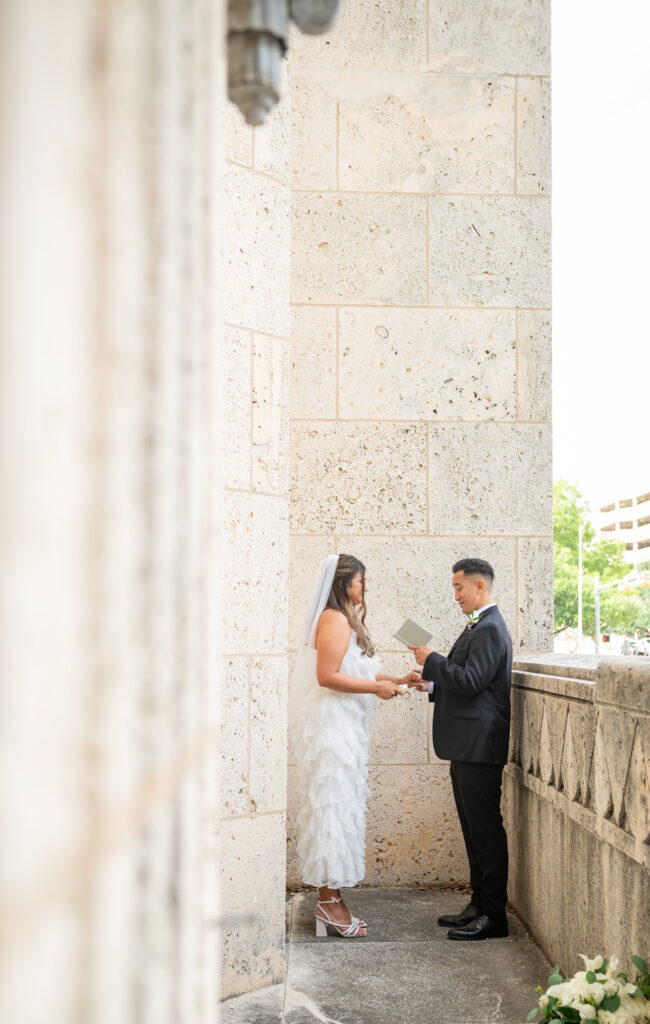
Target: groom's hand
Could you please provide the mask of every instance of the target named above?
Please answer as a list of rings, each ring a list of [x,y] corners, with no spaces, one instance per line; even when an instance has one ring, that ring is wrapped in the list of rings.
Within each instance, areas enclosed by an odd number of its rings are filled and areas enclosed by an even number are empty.
[[[414,652],[414,656],[416,661],[419,665],[423,666],[427,658],[432,652],[432,650],[425,646],[421,645],[408,645],[409,649]]]

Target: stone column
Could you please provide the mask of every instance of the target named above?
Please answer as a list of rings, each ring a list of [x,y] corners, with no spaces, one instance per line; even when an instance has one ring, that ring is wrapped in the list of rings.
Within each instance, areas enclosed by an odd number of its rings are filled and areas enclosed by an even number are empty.
[[[291,638],[292,644],[314,567],[328,551],[354,553],[367,564],[370,582],[368,623],[388,670],[401,672],[410,664],[391,635],[407,615],[433,630],[433,647],[446,651],[463,626],[451,595],[451,564],[469,554],[489,559],[496,569],[497,597],[518,650],[549,648],[552,634],[552,564],[550,384],[549,5],[547,1],[380,3],[344,4],[339,26],[327,40],[292,39],[292,271]],[[465,881],[467,868],[445,767],[430,748],[430,709],[425,699],[414,696],[377,707],[372,733],[366,881],[375,885]],[[289,881],[297,882],[291,825]]]
[[[0,2],[0,492],[2,501],[0,631],[1,826],[4,839],[0,873],[2,968],[1,1017],[30,1024],[131,1024],[214,1021],[216,1015],[217,935],[216,863],[218,639],[222,503],[217,458],[221,435],[222,286],[218,273],[222,176],[220,162],[223,27],[220,6],[204,0],[106,4],[87,0],[56,4]]]
[[[280,981],[284,976],[285,897],[288,478],[289,276],[290,227],[288,82],[284,80],[283,99],[262,128],[251,129],[231,104],[226,109],[226,344],[226,409],[228,440],[225,465],[226,500],[225,597],[224,603],[225,695],[222,756],[221,855],[224,926],[222,993],[224,997]]]

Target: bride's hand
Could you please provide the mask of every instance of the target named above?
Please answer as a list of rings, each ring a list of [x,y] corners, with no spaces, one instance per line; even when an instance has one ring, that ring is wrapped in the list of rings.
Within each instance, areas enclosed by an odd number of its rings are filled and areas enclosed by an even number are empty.
[[[421,669],[414,669],[399,680],[400,684],[410,687],[415,687],[421,682],[422,674]]]
[[[402,692],[394,680],[384,678],[376,681],[375,695],[383,700],[388,700]]]

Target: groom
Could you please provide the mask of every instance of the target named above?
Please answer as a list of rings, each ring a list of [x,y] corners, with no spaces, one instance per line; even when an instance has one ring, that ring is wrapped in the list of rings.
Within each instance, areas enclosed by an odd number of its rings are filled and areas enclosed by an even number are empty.
[[[438,923],[449,928],[448,938],[458,940],[478,940],[509,935],[506,913],[508,860],[507,841],[500,810],[502,771],[508,755],[510,716],[510,686],[512,663],[512,642],[503,619],[492,597],[494,574],[492,567],[483,559],[467,558],[454,564],[452,581],[456,600],[470,621],[445,658],[423,646],[412,646],[417,663],[423,667],[422,680],[417,686],[435,705],[433,728],[433,745],[438,758],[450,760],[452,786],[469,861],[472,892],[470,903],[458,914],[439,917]]]

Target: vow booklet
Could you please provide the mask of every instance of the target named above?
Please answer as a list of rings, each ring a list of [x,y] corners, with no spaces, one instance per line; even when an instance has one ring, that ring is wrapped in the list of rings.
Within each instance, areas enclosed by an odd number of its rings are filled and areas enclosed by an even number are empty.
[[[426,645],[431,638],[433,634],[429,632],[408,618],[393,636],[405,645]]]

